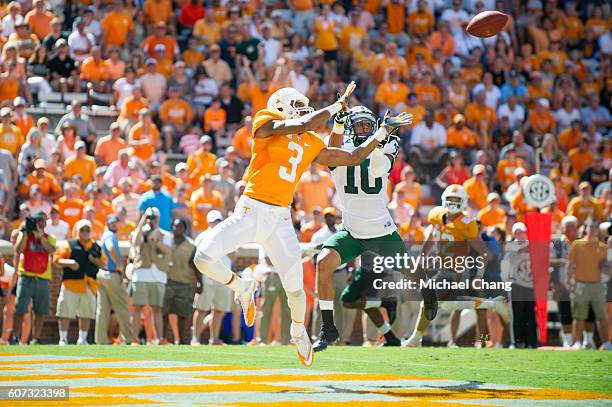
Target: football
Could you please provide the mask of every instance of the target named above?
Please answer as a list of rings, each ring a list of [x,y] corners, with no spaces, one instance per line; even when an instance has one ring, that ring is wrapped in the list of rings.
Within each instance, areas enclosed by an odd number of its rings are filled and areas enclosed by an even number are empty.
[[[474,16],[466,27],[466,31],[470,34],[479,37],[484,38],[493,36],[499,33],[504,27],[510,18],[507,14],[497,11],[485,11]]]

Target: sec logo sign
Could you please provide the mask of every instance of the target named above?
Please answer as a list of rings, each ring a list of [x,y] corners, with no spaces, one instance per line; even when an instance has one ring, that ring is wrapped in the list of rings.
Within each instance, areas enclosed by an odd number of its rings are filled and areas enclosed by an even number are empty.
[[[555,196],[554,185],[548,177],[540,174],[534,174],[536,175],[529,176],[527,180],[523,185],[523,193],[525,200],[529,205],[541,208],[549,205],[556,200]]]

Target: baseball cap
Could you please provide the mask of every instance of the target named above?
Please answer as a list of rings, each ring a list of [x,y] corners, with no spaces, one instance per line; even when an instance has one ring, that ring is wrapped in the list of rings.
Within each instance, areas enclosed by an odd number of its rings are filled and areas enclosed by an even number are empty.
[[[46,117],[42,117],[37,120],[37,125],[39,126],[43,124],[49,124],[49,119]]]
[[[92,229],[92,225],[90,221],[86,219],[82,219],[78,221],[77,221],[75,225],[76,230],[79,231],[82,229],[82,228],[87,227],[91,230]]]
[[[478,164],[474,166],[472,171],[473,175],[477,175],[482,174],[486,172],[486,170],[485,166],[481,164]]]
[[[586,189],[584,188],[588,188],[590,187],[590,183],[587,181],[582,181],[579,185],[579,190]]]
[[[17,27],[22,26],[26,26],[28,25],[25,21],[24,17],[20,15],[17,15],[15,19],[14,26]]]
[[[519,167],[515,169],[513,174],[514,174],[515,177],[521,175],[526,175],[526,171],[523,167]]]
[[[40,158],[34,161],[34,169],[45,169],[46,167],[46,163],[44,159]]]
[[[188,167],[186,163],[185,162],[181,162],[177,164],[176,163],[175,169],[175,173],[177,173],[184,170],[188,170]]]
[[[461,114],[456,114],[453,118],[453,123],[458,123],[462,122],[465,123],[465,117]]]
[[[17,96],[13,101],[13,105],[16,107],[21,106],[25,106],[26,104],[26,102],[24,98],[20,96]]]
[[[55,41],[54,47],[57,48],[61,47],[62,46],[67,46],[67,42],[66,39],[62,38],[59,38],[59,39]]]
[[[548,108],[550,107],[550,105],[549,101],[545,98],[540,98],[537,103],[540,106]]]
[[[200,144],[204,144],[204,143],[208,142],[212,143],[212,138],[208,135],[202,135],[204,136],[200,137],[200,141],[199,139]]]
[[[81,148],[85,148],[86,146],[84,142],[85,141],[79,140],[74,145],[75,151]]]
[[[11,114],[11,109],[7,107],[3,107],[5,108],[0,109],[0,117],[4,117]]]
[[[111,122],[110,129],[111,131],[116,129],[120,129],[120,124],[117,122],[113,122],[112,124]]]
[[[329,215],[336,216],[336,209],[333,207],[326,207],[322,212],[323,215],[325,216]]]
[[[487,195],[487,203],[489,203],[496,199],[500,200],[501,199],[499,194],[494,192],[492,192]]]
[[[212,210],[208,212],[206,217],[207,223],[214,223],[223,221],[223,216],[221,212],[217,210]]]
[[[526,225],[522,222],[516,222],[512,227],[512,232],[513,234],[517,232],[518,231],[527,232],[527,230]]]
[[[160,216],[160,212],[158,208],[156,207],[150,207],[145,210],[145,215],[148,216],[153,216],[158,217]]]
[[[157,61],[153,58],[147,58],[145,62],[146,65],[156,65]]]
[[[117,221],[119,220],[118,218],[115,214],[111,214],[107,216],[106,220],[106,224],[109,225],[113,223],[119,222]]]
[[[75,24],[78,25],[84,25],[85,22],[83,17],[77,17],[75,20]]]

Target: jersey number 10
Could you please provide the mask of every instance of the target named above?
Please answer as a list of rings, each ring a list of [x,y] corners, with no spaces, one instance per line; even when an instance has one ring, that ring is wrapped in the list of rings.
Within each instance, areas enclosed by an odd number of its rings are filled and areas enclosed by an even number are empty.
[[[381,191],[383,183],[381,177],[374,178],[374,184],[372,187],[369,183],[369,168],[370,160],[366,159],[359,166],[360,169],[361,189],[365,194],[377,194]],[[345,193],[350,194],[358,194],[360,189],[356,186],[355,173],[355,166],[346,166],[347,174],[347,184],[344,188]]]

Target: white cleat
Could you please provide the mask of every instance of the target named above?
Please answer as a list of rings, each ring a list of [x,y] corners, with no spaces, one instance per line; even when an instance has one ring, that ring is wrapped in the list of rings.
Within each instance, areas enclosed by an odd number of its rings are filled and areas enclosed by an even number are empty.
[[[60,339],[58,343],[59,346],[64,346],[68,345],[68,342]]]
[[[256,281],[252,279],[242,279],[242,285],[244,288],[242,292],[235,291],[235,302],[240,304],[242,308],[245,324],[249,327],[254,326],[256,313],[255,312],[255,291]]]
[[[291,343],[296,344],[298,357],[300,361],[305,367],[309,367],[313,364],[314,360],[314,353],[311,341],[307,332],[303,324],[302,323],[300,327],[296,327],[294,323],[292,323],[291,332],[292,332],[291,339]],[[300,331],[296,334],[292,333],[296,330]]]
[[[76,344],[79,345],[89,345],[88,341],[85,339],[78,339]]]
[[[417,348],[422,346],[422,336],[416,332],[415,331],[411,337],[405,340],[403,340],[401,346],[404,347],[408,347]]]

